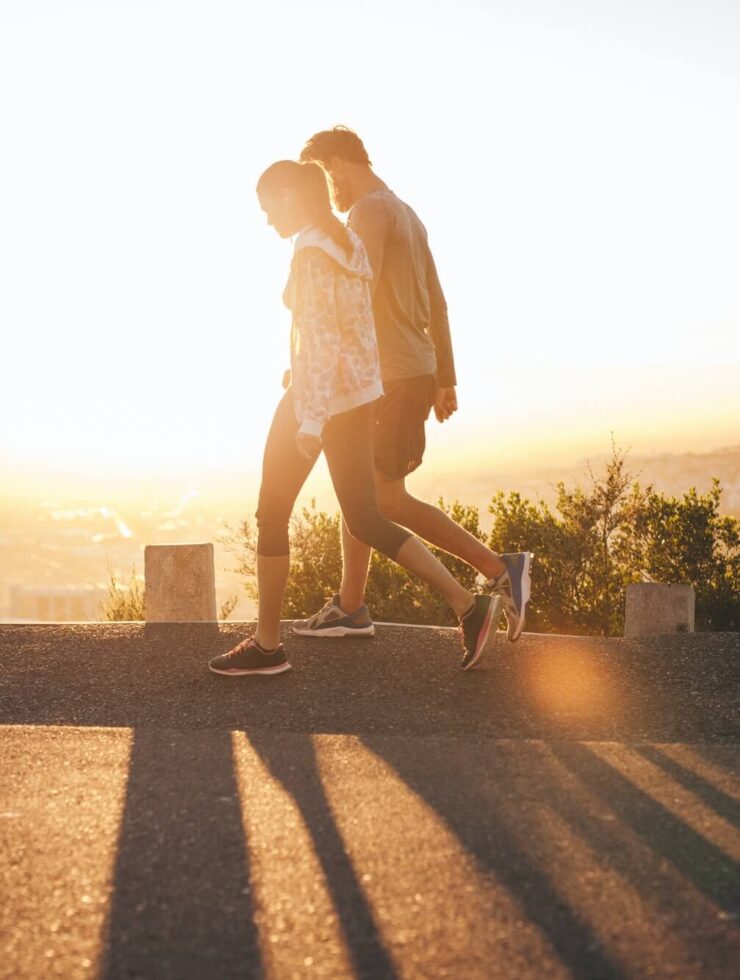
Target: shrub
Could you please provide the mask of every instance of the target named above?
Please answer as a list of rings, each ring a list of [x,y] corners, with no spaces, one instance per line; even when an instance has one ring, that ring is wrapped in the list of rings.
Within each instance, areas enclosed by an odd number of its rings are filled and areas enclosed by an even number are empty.
[[[99,605],[101,618],[106,621],[143,621],[145,617],[144,592],[144,582],[143,577],[137,575],[135,566],[132,567],[128,586],[119,580],[115,572],[109,568],[109,581],[107,597]]]
[[[488,509],[494,521],[486,543],[497,553],[530,550],[535,553],[527,628],[533,631],[582,634],[622,635],[624,625],[625,588],[630,582],[655,581],[693,584],[697,594],[696,623],[698,629],[733,630],[740,628],[740,521],[719,513],[721,490],[718,480],[703,496],[692,488],[680,498],[667,497],[650,486],[642,489],[625,469],[626,454],[615,447],[600,476],[589,469],[590,483],[569,489],[559,482],[553,509],[541,501],[534,504],[516,492],[494,494]],[[340,515],[318,511],[314,501],[291,521],[291,570],[282,611],[285,618],[302,618],[318,611],[325,599],[339,590],[342,572]],[[450,626],[457,621],[445,602],[420,581],[383,555],[373,551],[365,598],[376,620]],[[255,530],[251,521],[244,521],[233,539],[250,596],[256,597]],[[474,536],[485,541],[477,507],[439,499],[439,506]],[[475,569],[443,551],[431,549],[465,587],[475,592],[479,576]]]

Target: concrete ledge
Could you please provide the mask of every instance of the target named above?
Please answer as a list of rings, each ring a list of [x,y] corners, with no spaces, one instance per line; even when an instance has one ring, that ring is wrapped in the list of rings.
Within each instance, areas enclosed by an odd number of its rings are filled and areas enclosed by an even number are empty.
[[[690,633],[694,631],[695,613],[695,594],[692,586],[679,584],[635,583],[627,586],[626,595],[625,636],[629,637],[670,633]]]
[[[528,635],[511,645],[500,632],[479,668],[466,673],[459,669],[460,649],[455,631],[382,626],[374,638],[322,639],[298,637],[283,629],[292,671],[279,677],[225,678],[208,672],[207,661],[250,633],[251,625],[243,623],[174,625],[108,623],[79,625],[0,625],[0,724],[15,724],[322,732],[485,736],[499,738],[597,739],[725,741],[737,737],[740,682],[740,634],[679,634],[631,639]]]
[[[203,544],[149,545],[145,547],[145,601],[146,619],[148,623],[197,622],[213,622],[217,620],[215,588],[214,548],[212,542]]]

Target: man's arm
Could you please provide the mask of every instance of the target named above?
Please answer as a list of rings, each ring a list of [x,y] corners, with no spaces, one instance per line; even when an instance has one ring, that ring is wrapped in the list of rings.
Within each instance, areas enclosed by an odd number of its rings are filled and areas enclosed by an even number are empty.
[[[373,274],[370,284],[371,296],[374,296],[380,277],[382,269],[386,242],[390,231],[390,220],[387,208],[383,201],[368,195],[357,202],[352,209],[349,216],[348,224],[359,236],[365,247]]]
[[[427,260],[426,264],[427,284],[430,300],[430,316],[429,333],[435,348],[437,359],[437,387],[443,389],[452,389],[457,384],[448,317],[447,305],[431,252],[427,247]]]

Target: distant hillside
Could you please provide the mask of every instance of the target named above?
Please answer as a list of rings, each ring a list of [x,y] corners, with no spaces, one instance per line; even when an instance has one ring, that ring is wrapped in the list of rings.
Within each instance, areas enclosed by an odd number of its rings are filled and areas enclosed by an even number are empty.
[[[532,468],[518,467],[514,469],[486,470],[474,474],[468,470],[446,471],[436,467],[431,457],[428,464],[409,480],[410,488],[429,499],[442,495],[447,499],[458,499],[485,509],[493,493],[500,489],[506,491],[515,490],[532,500],[541,498],[550,504],[555,500],[557,483],[563,481],[568,485],[589,480],[587,459],[583,459],[567,464],[544,468],[533,464]],[[681,495],[693,486],[702,493],[711,488],[712,477],[718,477],[723,488],[722,512],[740,517],[740,446],[731,446],[704,453],[657,454],[651,455],[630,454],[627,458],[627,469],[642,486],[653,484],[656,489],[670,495]],[[594,473],[599,473],[608,457],[605,453],[588,457]]]

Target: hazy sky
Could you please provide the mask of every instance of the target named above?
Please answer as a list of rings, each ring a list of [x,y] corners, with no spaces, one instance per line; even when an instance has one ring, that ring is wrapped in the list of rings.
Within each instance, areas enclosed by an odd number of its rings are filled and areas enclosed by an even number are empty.
[[[448,298],[458,368],[461,410],[446,427],[430,426],[438,453],[482,453],[485,459],[608,449],[610,431],[639,449],[706,449],[740,440],[740,5],[733,0],[536,0],[251,3],[220,0],[2,0],[0,7],[0,321],[1,329],[0,464],[12,480],[13,467],[40,460],[82,475],[101,466],[156,473],[178,466],[256,465],[288,356],[288,318],[280,300],[291,248],[267,228],[254,196],[256,177],[273,160],[296,155],[310,133],[342,121],[362,134],[378,173],[419,212],[427,227]]]

